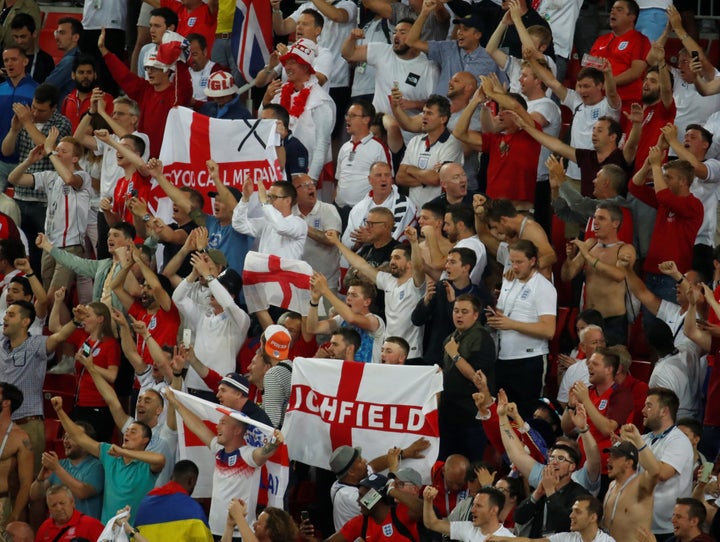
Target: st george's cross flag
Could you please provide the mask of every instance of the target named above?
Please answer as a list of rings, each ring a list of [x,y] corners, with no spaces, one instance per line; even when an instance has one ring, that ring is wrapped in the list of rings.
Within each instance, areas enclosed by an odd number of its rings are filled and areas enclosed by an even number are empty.
[[[299,313],[303,316],[307,316],[310,299],[310,279],[313,273],[313,269],[307,262],[252,251],[247,253],[242,275],[243,285],[243,290],[249,313],[267,309],[270,305],[284,308]]]
[[[395,446],[405,448],[420,438],[426,438],[430,443],[423,459],[409,460],[407,466],[415,468],[418,472],[429,474],[438,454],[439,440],[436,394],[442,391],[442,373],[436,365],[432,367],[374,364],[324,359],[297,358],[293,362],[292,385],[288,408],[282,430],[285,436],[291,459],[328,470],[331,452],[341,445],[358,446],[362,448],[364,458],[374,458],[386,454],[388,449]]]

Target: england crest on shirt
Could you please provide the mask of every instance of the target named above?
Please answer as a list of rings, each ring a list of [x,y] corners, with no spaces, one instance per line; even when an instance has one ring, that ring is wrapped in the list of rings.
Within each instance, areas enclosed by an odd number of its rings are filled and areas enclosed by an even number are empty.
[[[190,17],[189,19],[188,17],[187,23],[188,27],[194,27],[197,21],[197,17]]]
[[[399,293],[399,300],[403,300],[405,293],[404,289],[403,291],[402,289]]]
[[[602,399],[604,400],[601,400],[598,406],[598,410],[602,411],[603,410],[607,407],[608,402],[607,399]]]
[[[629,42],[627,41],[622,41],[618,46],[618,50],[621,51],[625,50],[629,44]]]
[[[393,534],[393,525],[391,524],[386,524],[382,526],[383,535],[387,537],[391,537]]]

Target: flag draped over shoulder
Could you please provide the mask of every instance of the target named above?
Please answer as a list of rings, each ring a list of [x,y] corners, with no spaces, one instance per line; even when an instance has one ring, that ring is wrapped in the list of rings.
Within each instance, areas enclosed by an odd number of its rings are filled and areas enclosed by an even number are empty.
[[[370,364],[347,361],[299,358],[293,360],[291,396],[283,427],[290,457],[295,460],[328,470],[331,451],[342,445],[360,446],[365,457],[372,458],[384,455],[392,446],[407,447],[422,436],[430,441],[430,448],[423,452],[426,458],[408,461],[408,465],[423,473],[429,473],[438,453],[439,441],[436,394],[442,391],[442,373],[435,367]]]
[[[310,299],[310,279],[313,273],[313,268],[306,262],[252,251],[247,254],[242,275],[244,293],[249,312],[251,313],[266,309],[271,305],[288,309],[307,316]]]
[[[253,419],[240,412],[176,390],[175,395],[182,404],[201,418],[214,433],[217,423],[223,415],[231,416],[247,425],[245,439],[248,445],[256,447],[263,446],[272,435],[274,428]],[[194,498],[207,498],[211,496],[212,488],[212,476],[215,463],[214,456],[200,439],[185,427],[180,416],[176,414],[178,431],[179,459],[189,459],[195,462],[200,470],[200,477],[193,493]],[[263,467],[261,486],[258,489],[258,503],[283,508],[283,500],[289,478],[289,459],[286,445],[282,444]]]
[[[275,153],[276,133],[276,121],[255,119],[234,120],[216,119],[205,116],[183,107],[172,108],[168,116],[160,156],[164,169],[164,173],[170,182],[179,187],[188,187],[198,190],[206,197],[205,212],[212,213],[208,191],[215,191],[214,183],[209,176],[206,164],[207,160],[212,159],[218,162],[220,177],[224,184],[241,190],[244,180],[249,177],[256,183],[262,181],[267,187],[284,177]]]
[[[232,51],[236,53],[239,71],[246,81],[252,81],[260,70],[267,64],[273,45],[271,6],[269,0],[237,0],[231,40]]]

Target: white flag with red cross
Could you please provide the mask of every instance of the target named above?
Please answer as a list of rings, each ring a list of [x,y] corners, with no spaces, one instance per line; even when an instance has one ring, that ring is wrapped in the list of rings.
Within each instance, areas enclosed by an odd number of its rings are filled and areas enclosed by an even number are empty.
[[[313,272],[312,268],[307,262],[251,251],[247,253],[242,276],[244,293],[249,314],[266,309],[271,305],[297,312],[304,316],[308,313],[310,298],[310,282]]]
[[[373,364],[350,361],[298,358],[293,361],[291,396],[282,431],[285,436],[291,459],[328,470],[330,456],[333,450],[342,445],[358,446],[362,448],[363,457],[369,460],[384,455],[393,447],[405,448],[420,438],[426,438],[430,443],[423,459],[415,459],[402,463],[427,477],[437,457],[439,445],[439,436],[437,410],[437,395],[443,388],[442,372],[436,367]]]

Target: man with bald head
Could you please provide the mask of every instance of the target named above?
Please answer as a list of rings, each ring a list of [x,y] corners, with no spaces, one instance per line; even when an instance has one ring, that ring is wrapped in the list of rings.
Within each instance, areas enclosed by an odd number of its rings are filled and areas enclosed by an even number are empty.
[[[6,527],[5,532],[9,542],[34,542],[35,538],[32,528],[27,523],[20,521],[15,521],[9,523]]]
[[[466,171],[463,165],[453,162],[449,162],[442,165],[439,172],[440,185],[443,190],[443,194],[430,201],[445,204],[443,205],[463,204],[472,207],[472,194],[468,192],[469,179]]]
[[[467,496],[467,488],[466,475],[471,462],[464,456],[459,454],[454,454],[448,456],[443,463],[439,462],[433,467],[432,478],[432,485],[438,492],[433,504],[435,509],[442,518],[448,517],[449,513],[454,509],[458,502]]]

